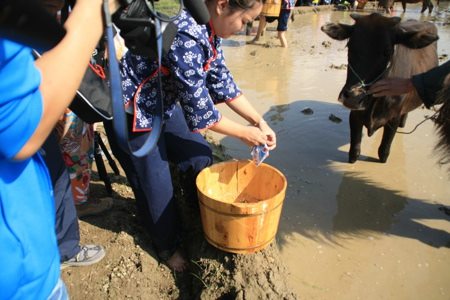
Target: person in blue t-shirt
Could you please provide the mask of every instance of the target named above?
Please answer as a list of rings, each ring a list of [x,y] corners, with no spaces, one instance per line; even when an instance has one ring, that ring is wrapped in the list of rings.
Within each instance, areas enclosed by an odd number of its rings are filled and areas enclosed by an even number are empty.
[[[0,299],[67,299],[64,285],[60,279],[60,261],[55,234],[55,217],[53,193],[48,172],[39,150],[61,115],[70,103],[87,67],[92,52],[102,34],[103,26],[101,11],[102,0],[78,0],[66,25],[66,34],[60,42],[35,62],[29,47],[0,37],[0,142]],[[116,9],[116,1],[111,1],[111,11]]]

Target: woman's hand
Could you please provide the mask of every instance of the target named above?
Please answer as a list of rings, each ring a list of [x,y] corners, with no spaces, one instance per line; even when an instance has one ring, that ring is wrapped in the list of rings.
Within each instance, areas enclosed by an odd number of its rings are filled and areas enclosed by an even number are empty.
[[[229,107],[239,115],[249,122],[250,124],[254,124],[254,127],[258,128],[264,136],[264,143],[259,139],[259,144],[266,144],[269,148],[269,150],[273,150],[276,146],[276,134],[262,118],[261,116],[255,109],[248,101],[244,95],[241,95],[232,101],[225,102]],[[244,142],[248,143],[250,139],[245,139],[241,138]]]
[[[242,141],[250,147],[259,145],[263,145],[268,143],[268,139],[266,134],[259,128],[254,126],[245,126],[239,137],[241,141]]]
[[[269,150],[272,150],[276,148],[276,135],[275,133],[266,122],[265,120],[261,119],[261,120],[259,123],[259,128],[266,137],[266,143],[268,147]]]
[[[263,121],[258,124],[246,126],[235,122],[223,116],[222,116],[221,120],[215,124],[211,127],[209,129],[215,132],[234,137],[239,139],[243,142],[250,147],[260,145],[267,145],[270,151],[276,147],[276,136],[272,129]]]

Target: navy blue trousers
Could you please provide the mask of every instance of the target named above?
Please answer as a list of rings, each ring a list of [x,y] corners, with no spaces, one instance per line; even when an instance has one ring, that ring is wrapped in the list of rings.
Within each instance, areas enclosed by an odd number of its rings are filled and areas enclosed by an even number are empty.
[[[177,107],[170,119],[165,121],[157,146],[146,156],[140,158],[128,154],[118,147],[111,122],[105,123],[105,127],[112,151],[124,170],[135,196],[139,214],[150,234],[155,247],[158,253],[171,253],[176,249],[180,231],[180,224],[173,192],[173,184],[169,166],[169,162],[176,164],[180,171],[188,175],[183,177],[185,181],[181,183],[184,191],[191,201],[197,201],[195,181],[196,175],[203,169],[212,163],[212,150],[201,134],[189,131],[181,109]],[[144,143],[149,133],[133,133],[129,132],[129,142],[134,151]],[[128,125],[131,129],[132,116],[128,116]]]
[[[55,134],[51,133],[44,144],[42,148],[46,164],[50,174],[54,193],[56,216],[56,232],[61,261],[65,261],[75,256],[81,250],[79,245],[80,239],[79,227],[76,209],[74,203],[70,179],[66,166],[63,160],[58,141]]]

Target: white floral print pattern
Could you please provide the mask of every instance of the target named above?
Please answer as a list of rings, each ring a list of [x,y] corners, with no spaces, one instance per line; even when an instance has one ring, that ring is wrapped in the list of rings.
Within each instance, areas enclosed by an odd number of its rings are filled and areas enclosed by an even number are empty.
[[[214,104],[220,103],[231,100],[239,96],[241,92],[225,64],[221,47],[221,39],[215,36],[210,39],[212,31],[209,25],[200,25],[184,10],[178,19],[174,23],[179,29],[167,55],[163,58],[162,65],[168,70],[169,74],[162,77],[165,118],[170,118],[171,114],[178,102],[182,106],[188,127],[194,132],[211,126],[220,120],[221,116]],[[134,131],[142,131],[151,130],[153,113],[159,94],[157,86],[157,75],[142,85],[139,95],[134,99],[141,83],[157,70],[157,63],[146,57],[134,55],[129,52],[122,58],[121,65],[123,99],[126,107],[135,107],[135,118]],[[135,106],[131,101],[136,101]]]

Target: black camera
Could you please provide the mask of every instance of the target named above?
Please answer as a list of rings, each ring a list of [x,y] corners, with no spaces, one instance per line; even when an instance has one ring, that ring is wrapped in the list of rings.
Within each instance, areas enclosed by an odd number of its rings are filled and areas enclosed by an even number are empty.
[[[157,18],[170,21],[169,17],[161,13],[154,10],[153,1],[143,0],[121,0],[122,8],[117,11],[112,17],[112,21],[120,29],[120,35],[124,40],[126,46],[131,53],[148,57],[155,60],[157,57],[156,45],[157,41],[157,35],[155,23]],[[163,55],[166,54],[177,32],[176,26],[171,22],[163,22],[161,30],[163,45]]]
[[[157,54],[156,52],[157,34],[155,24],[156,20],[160,21],[163,47],[162,52],[163,57],[167,53],[174,38],[177,32],[177,28],[172,22],[180,13],[184,6],[199,24],[206,24],[209,20],[209,13],[203,0],[153,0],[120,0],[122,7],[118,12],[113,15],[112,19],[114,23],[120,30],[120,35],[125,39],[125,44],[131,53],[146,56],[155,59]]]

